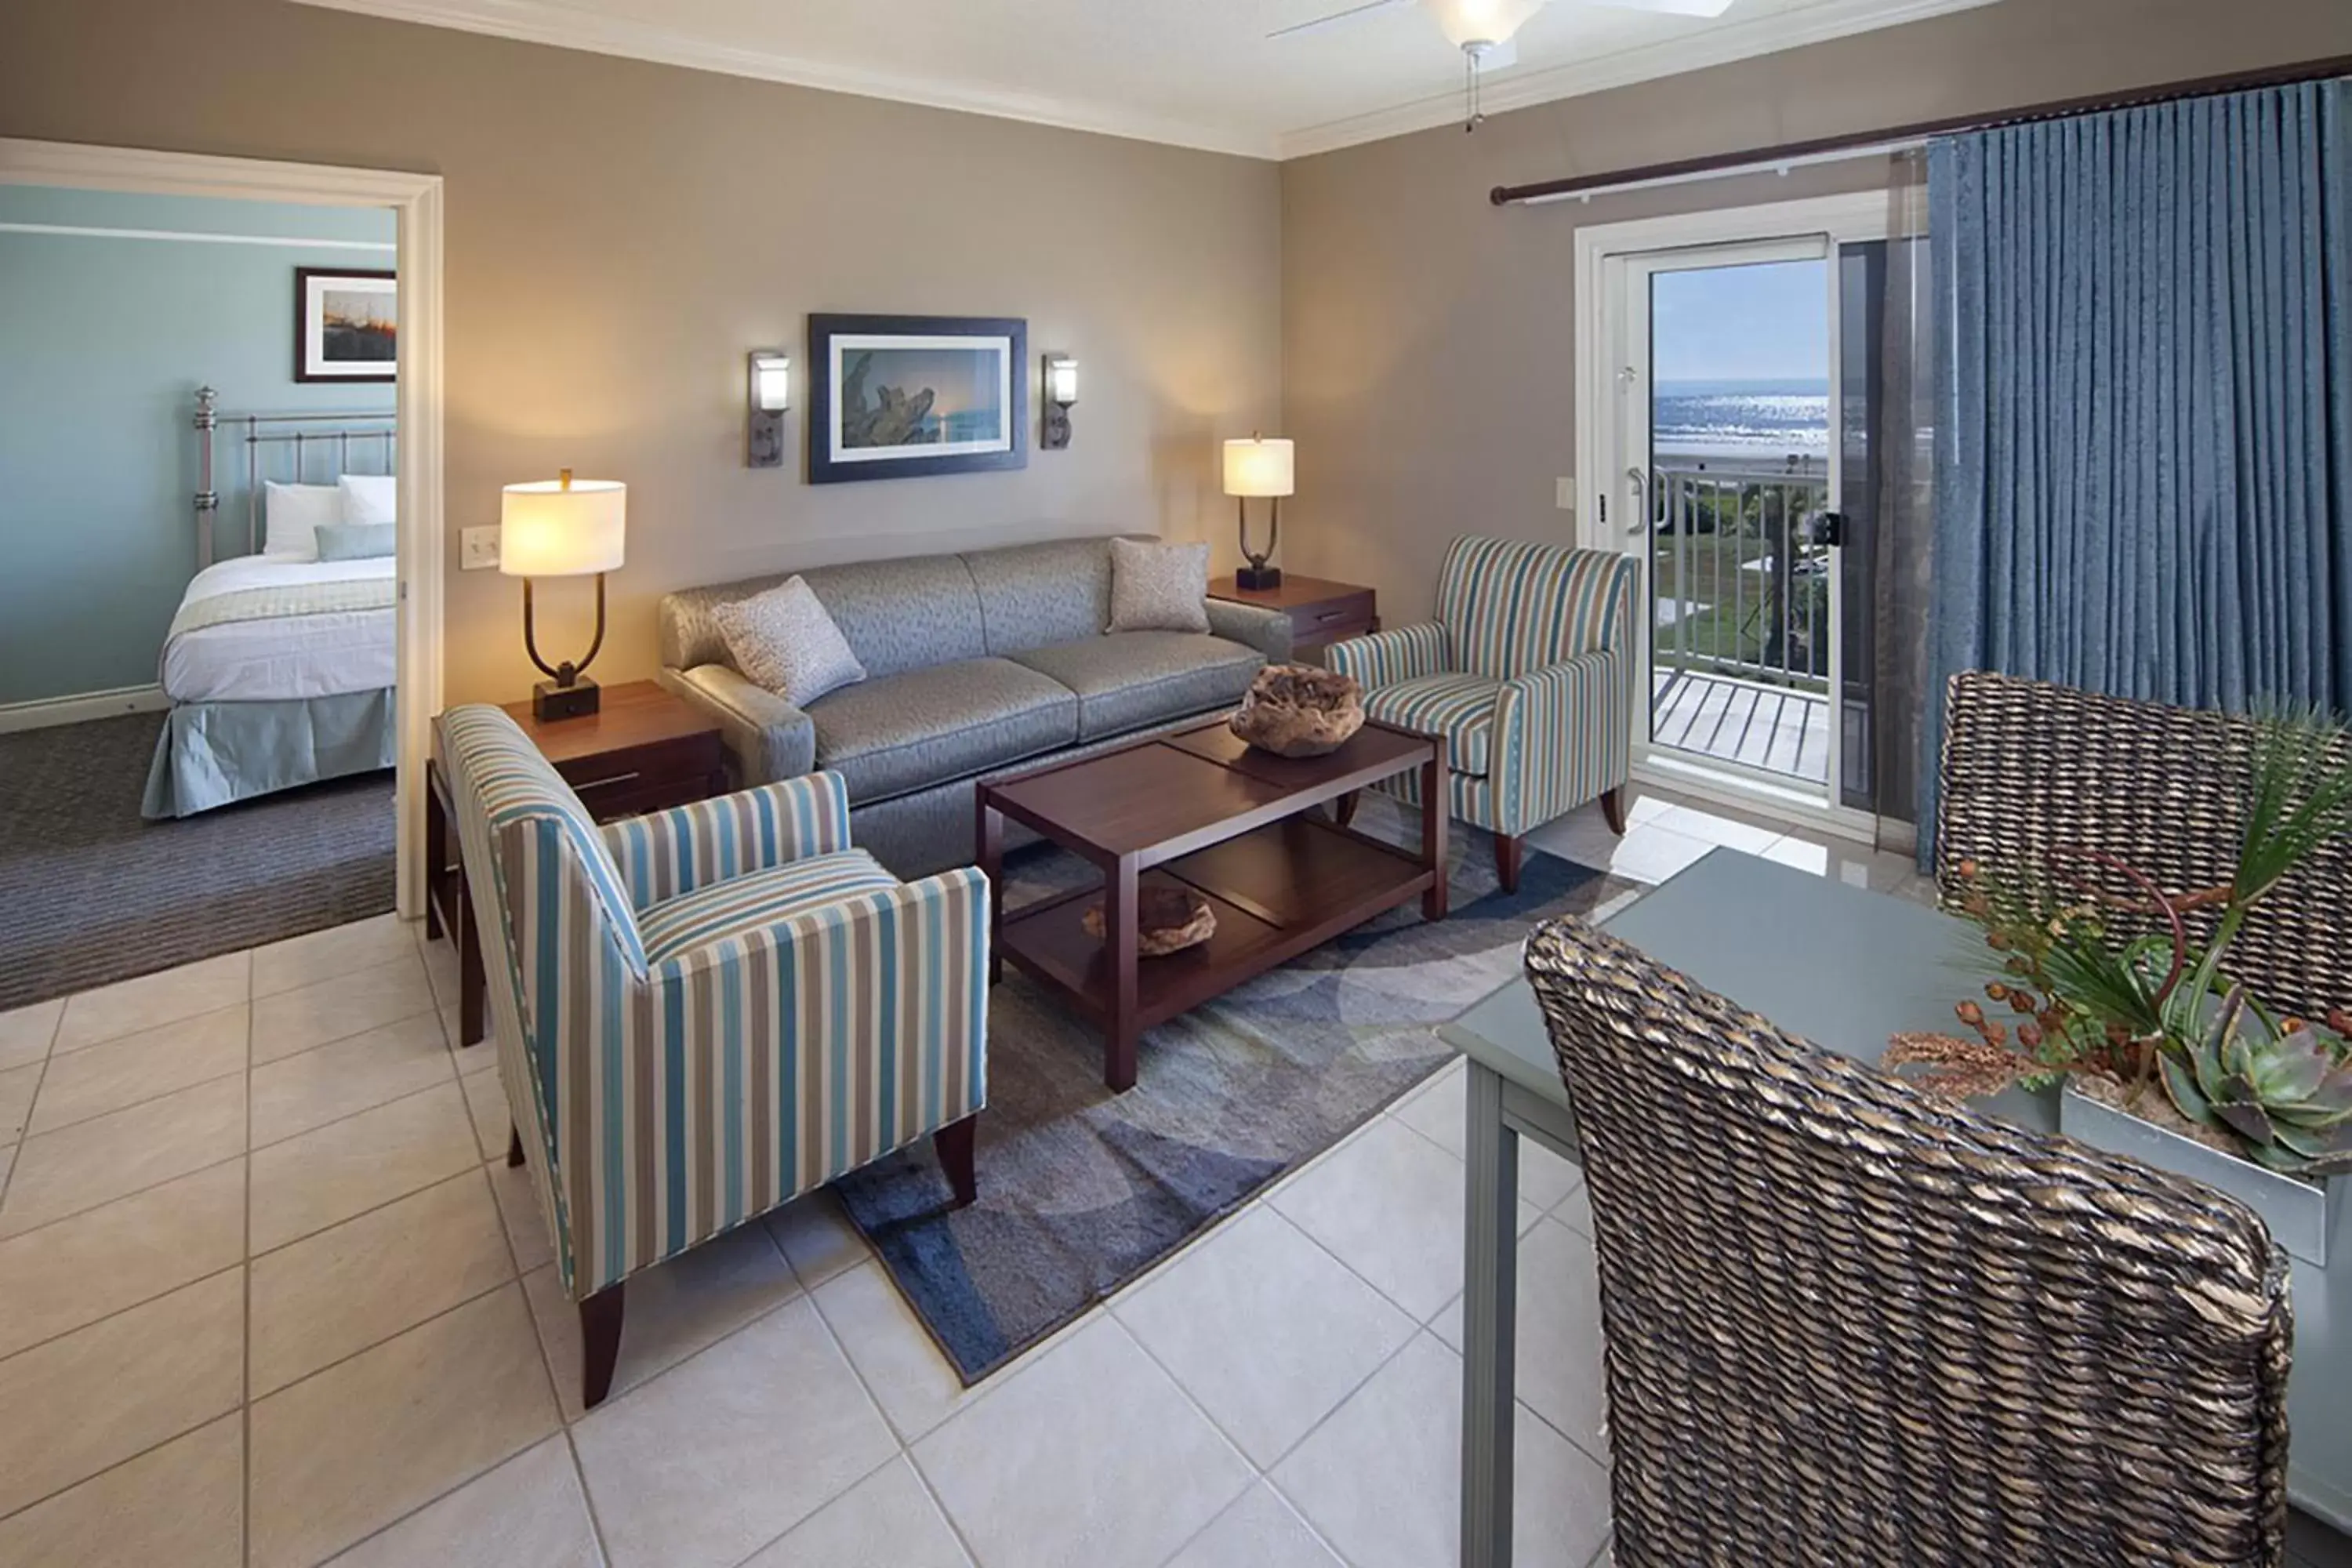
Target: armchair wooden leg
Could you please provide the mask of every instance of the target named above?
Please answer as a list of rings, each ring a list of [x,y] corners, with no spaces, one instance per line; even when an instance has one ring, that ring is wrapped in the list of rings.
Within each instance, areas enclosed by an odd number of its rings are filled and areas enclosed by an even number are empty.
[[[1622,836],[1627,831],[1623,786],[1616,786],[1603,793],[1600,798],[1604,818],[1613,833]]]
[[[1339,797],[1336,803],[1336,819],[1339,826],[1346,827],[1350,826],[1356,815],[1359,803],[1359,792],[1352,791]]]
[[[525,1151],[518,1128],[510,1122],[510,1136],[506,1163],[510,1168],[522,1166],[525,1163]]]
[[[934,1134],[935,1151],[950,1184],[956,1208],[966,1206],[977,1200],[976,1142],[977,1113],[940,1128]]]
[[[578,1303],[583,1354],[583,1408],[595,1408],[608,1394],[616,1363],[624,1321],[624,1283],[616,1283]]]
[[[1523,842],[1522,838],[1497,834],[1494,836],[1496,870],[1502,891],[1507,894],[1516,893],[1518,888],[1523,857]]]

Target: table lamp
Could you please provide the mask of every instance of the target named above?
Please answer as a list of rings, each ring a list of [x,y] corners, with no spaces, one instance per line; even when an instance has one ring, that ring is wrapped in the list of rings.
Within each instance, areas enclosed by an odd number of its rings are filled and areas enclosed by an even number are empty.
[[[539,481],[506,486],[503,491],[499,566],[503,575],[522,577],[525,643],[533,664],[551,679],[534,687],[533,712],[541,721],[592,715],[599,710],[599,688],[581,673],[600,650],[605,628],[604,574],[623,565],[625,550],[625,484],[611,480],[574,480],[568,468],[556,481]],[[550,666],[536,647],[533,616],[533,580],[540,577],[592,574],[596,576],[596,628],[592,645],[582,659]]]
[[[1234,575],[1240,589],[1263,590],[1281,586],[1281,569],[1266,564],[1278,545],[1279,499],[1294,493],[1294,443],[1283,438],[1267,439],[1255,435],[1249,438],[1227,440],[1223,445],[1223,490],[1237,499],[1241,551],[1249,563]],[[1266,552],[1260,553],[1251,549],[1246,500],[1253,497],[1272,498],[1272,516]]]

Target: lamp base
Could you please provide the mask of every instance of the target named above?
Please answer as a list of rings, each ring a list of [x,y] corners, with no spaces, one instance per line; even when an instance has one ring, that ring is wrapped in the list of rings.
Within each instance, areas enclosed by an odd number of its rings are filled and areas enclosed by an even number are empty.
[[[580,676],[569,686],[551,681],[537,682],[533,691],[533,715],[541,722],[595,715],[600,710],[600,689],[593,679]]]
[[[1238,569],[1235,574],[1236,585],[1239,589],[1259,591],[1278,588],[1284,580],[1281,568],[1254,563]]]

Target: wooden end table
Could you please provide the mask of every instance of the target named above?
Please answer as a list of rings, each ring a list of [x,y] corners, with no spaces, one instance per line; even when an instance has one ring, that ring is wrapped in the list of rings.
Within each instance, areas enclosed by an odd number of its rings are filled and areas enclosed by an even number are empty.
[[[603,689],[600,712],[577,718],[541,721],[527,700],[501,705],[542,752],[599,823],[661,810],[726,794],[725,751],[719,727],[706,713],[653,681],[637,681]],[[426,799],[426,930],[429,938],[455,931],[460,963],[459,1045],[475,1045],[484,1034],[484,972],[473,902],[467,891],[461,853],[453,852],[450,826],[454,813],[440,721],[436,716]]]
[[[1380,624],[1374,590],[1360,585],[1286,574],[1282,584],[1268,590],[1240,589],[1231,574],[1213,580],[1208,590],[1209,598],[1280,611],[1291,619],[1293,648],[1305,649],[1378,631]]]
[[[978,859],[992,888],[1001,887],[1003,821],[1010,817],[1100,867],[1104,884],[1007,910],[994,900],[992,980],[1007,959],[1100,1023],[1106,1037],[1105,1084],[1121,1093],[1135,1084],[1139,1035],[1417,896],[1429,921],[1447,913],[1446,848],[1448,781],[1442,739],[1372,721],[1328,757],[1291,760],[1249,749],[1219,718],[1095,756],[984,782],[977,791]],[[1423,844],[1412,854],[1311,814],[1313,808],[1415,768],[1421,773]],[[1190,888],[1206,899],[1216,915],[1216,932],[1203,943],[1163,957],[1138,957],[1138,894],[1151,885]],[[1083,929],[1087,908],[1103,902],[1105,936],[1097,940]]]

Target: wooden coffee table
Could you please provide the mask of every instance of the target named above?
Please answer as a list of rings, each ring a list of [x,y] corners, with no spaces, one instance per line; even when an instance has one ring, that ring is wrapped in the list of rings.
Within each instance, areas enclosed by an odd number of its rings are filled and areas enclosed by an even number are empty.
[[[1294,761],[1251,750],[1218,719],[1097,755],[982,784],[977,799],[979,863],[993,886],[1001,886],[1003,820],[1013,819],[1102,868],[1103,884],[1007,910],[995,900],[992,973],[1007,959],[1099,1022],[1106,1035],[1105,1083],[1116,1092],[1133,1087],[1139,1034],[1418,895],[1428,921],[1446,914],[1445,846],[1448,791],[1444,743],[1432,736],[1372,721],[1328,757]],[[1311,809],[1412,769],[1420,769],[1423,829],[1419,854],[1408,853],[1324,819]],[[1137,957],[1138,891],[1154,884],[1189,887],[1206,898],[1216,915],[1216,932],[1204,943],[1165,957]],[[1105,939],[1089,937],[1081,925],[1087,907],[1105,903]]]

